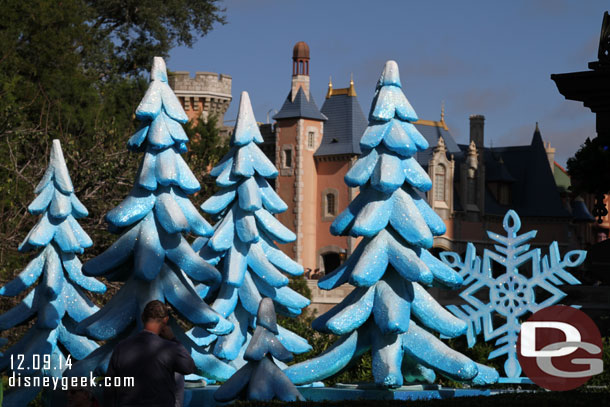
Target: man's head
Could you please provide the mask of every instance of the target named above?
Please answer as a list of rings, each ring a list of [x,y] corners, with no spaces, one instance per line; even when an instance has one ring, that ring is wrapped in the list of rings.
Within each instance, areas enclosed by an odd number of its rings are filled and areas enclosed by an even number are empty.
[[[148,302],[144,309],[141,317],[145,329],[154,332],[158,334],[165,324],[166,325],[169,319],[169,313],[165,304],[158,300],[155,300]]]

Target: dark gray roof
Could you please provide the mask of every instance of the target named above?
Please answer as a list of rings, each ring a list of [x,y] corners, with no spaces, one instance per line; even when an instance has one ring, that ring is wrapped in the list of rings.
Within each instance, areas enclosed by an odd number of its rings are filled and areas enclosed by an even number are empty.
[[[511,183],[515,182],[515,178],[511,174],[505,164],[501,155],[499,154],[494,154],[493,149],[489,160],[485,164],[485,179],[487,182],[492,181],[504,182]]]
[[[349,96],[345,94],[334,95],[326,99],[322,107],[321,111],[328,119],[324,126],[323,138],[320,145],[314,156],[322,156],[342,154],[361,154],[359,143],[362,136],[368,124],[356,96]]]
[[[426,169],[433,153],[433,149],[437,146],[439,137],[442,137],[444,141],[449,155],[453,154],[454,155],[461,153],[460,148],[449,131],[443,127],[439,126],[434,126],[415,123],[414,124],[416,128],[429,143],[429,148],[423,151],[417,152],[416,157],[419,164]]]
[[[302,87],[300,87],[293,101],[292,98],[292,90],[289,94],[280,110],[273,118],[274,120],[293,118],[305,118],[325,121],[328,118],[320,112],[311,95],[311,93],[307,99]]]
[[[508,209],[514,209],[521,217],[571,217],[570,213],[564,207],[555,183],[540,133],[536,131],[530,145],[506,147],[485,148],[484,157],[487,177],[487,167],[496,167],[500,156],[502,160],[507,173],[515,181],[510,183],[511,193],[511,204],[507,206],[500,205],[486,187],[485,196],[485,213],[503,216]],[[460,145],[463,151],[467,151],[468,146]]]

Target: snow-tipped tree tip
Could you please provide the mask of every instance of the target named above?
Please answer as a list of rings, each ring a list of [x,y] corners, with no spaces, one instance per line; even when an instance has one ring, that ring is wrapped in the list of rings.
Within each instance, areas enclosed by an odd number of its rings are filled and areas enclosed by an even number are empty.
[[[240,103],[239,105],[237,121],[243,120],[247,118],[248,119],[254,119],[253,109],[252,108],[250,99],[247,91],[242,91],[240,97]]]
[[[56,162],[58,159],[61,162],[65,161],[64,160],[63,154],[60,141],[59,139],[53,139],[52,144],[51,153],[51,157],[50,159],[52,163]]]
[[[379,85],[382,86],[393,85],[401,87],[400,77],[399,72],[398,64],[394,60],[390,60],[385,63],[383,71],[379,80]]]
[[[164,59],[161,57],[154,57],[152,66],[151,71],[151,80],[160,80],[167,83],[167,78],[166,65]]]
[[[235,129],[231,142],[234,145],[242,146],[248,144],[253,141],[256,143],[262,143],[263,139],[255,119],[248,92],[242,90],[241,94]]]

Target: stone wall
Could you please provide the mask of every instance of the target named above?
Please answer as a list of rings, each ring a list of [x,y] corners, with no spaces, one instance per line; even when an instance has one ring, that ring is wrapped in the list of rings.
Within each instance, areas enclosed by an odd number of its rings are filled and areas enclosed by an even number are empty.
[[[229,75],[210,72],[196,72],[195,77],[191,77],[190,73],[185,71],[176,71],[169,75],[169,83],[182,104],[189,118],[198,120],[202,118],[206,121],[209,115],[216,115],[219,120],[218,124],[222,127],[224,120],[224,116],[232,99],[231,93],[232,81],[232,77]]]

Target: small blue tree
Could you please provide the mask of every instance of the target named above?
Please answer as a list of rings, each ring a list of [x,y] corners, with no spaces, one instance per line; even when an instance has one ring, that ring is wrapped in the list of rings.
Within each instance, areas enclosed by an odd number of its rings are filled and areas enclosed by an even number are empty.
[[[16,278],[0,288],[0,296],[15,296],[39,282],[18,305],[0,316],[0,330],[6,330],[25,323],[37,316],[36,322],[18,342],[8,349],[0,359],[0,372],[11,370],[16,376],[60,377],[71,365],[73,359],[81,360],[98,347],[96,343],[76,334],[75,325],[99,309],[85,295],[82,290],[104,293],[106,289],[105,285],[93,278],[84,276],[81,271],[81,263],[77,256],[92,245],[92,241],[76,220],[88,215],[87,210],[74,194],[74,190],[64,158],[59,140],[53,140],[49,165],[42,179],[35,190],[37,196],[28,208],[30,213],[41,217],[19,247],[22,252],[39,251],[26,267]],[[36,396],[42,387],[18,387],[7,394],[3,406],[24,406]]]
[[[445,310],[429,295],[423,286],[434,285],[451,288],[461,286],[462,277],[431,255],[427,249],[433,245],[433,235],[442,235],[445,231],[445,225],[418,192],[431,189],[431,180],[413,156],[428,147],[428,143],[411,123],[417,120],[415,112],[402,92],[397,63],[388,61],[378,82],[369,117],[369,125],[360,142],[362,155],[346,175],[345,182],[351,187],[360,187],[360,193],[331,225],[331,233],[338,235],[362,236],[363,240],[343,265],[319,281],[320,288],[330,290],[348,282],[356,288],[339,304],[313,321],[313,328],[322,332],[341,336],[326,352],[315,358],[289,367],[285,372],[295,384],[308,383],[326,378],[338,372],[369,349],[372,353],[372,370],[376,384],[388,387],[398,387],[405,381],[434,381],[436,371],[453,379],[481,383],[494,382],[497,378],[497,371],[476,363],[448,347],[429,331],[449,337],[461,336],[466,330],[466,323]]]
[[[253,336],[245,352],[244,359],[248,362],[236,372],[231,378],[218,388],[214,395],[215,400],[221,402],[227,402],[237,399],[268,401],[276,398],[282,401],[301,401],[305,400],[296,387],[275,363],[274,359],[286,362],[292,360],[293,356],[282,344],[277,338],[278,330],[273,300],[266,297],[261,300],[257,316],[257,326]]]
[[[181,156],[186,150],[187,137],[181,125],[187,122],[187,116],[167,82],[166,66],[162,58],[155,57],[151,73],[151,84],[136,111],[136,116],[142,123],[142,127],[129,139],[128,146],[131,150],[145,153],[137,174],[134,187],[126,199],[105,216],[113,232],[125,232],[110,248],[84,265],[85,274],[105,277],[113,281],[126,281],[118,292],[100,311],[80,323],[79,331],[92,338],[110,341],[78,365],[77,373],[90,371],[105,372],[114,346],[119,340],[143,328],[140,315],[148,301],[157,300],[169,303],[175,311],[193,324],[220,335],[231,332],[233,325],[203,302],[196,290],[193,282],[210,284],[220,280],[219,272],[199,257],[182,234],[189,233],[199,236],[210,236],[213,230],[186,196],[199,190],[199,183]],[[176,337],[190,352],[201,376],[225,381],[235,370],[231,367],[222,363],[191,341],[174,322],[173,326]]]
[[[279,313],[289,316],[296,316],[309,304],[309,300],[288,287],[289,280],[282,272],[295,276],[303,274],[303,267],[291,259],[278,249],[274,242],[286,243],[296,240],[294,233],[281,224],[273,215],[284,211],[288,208],[266,180],[277,177],[278,171],[256,144],[264,142],[255,120],[247,91],[242,92],[236,126],[231,141],[231,149],[211,172],[221,190],[202,204],[202,210],[220,218],[213,235],[209,240],[199,238],[193,246],[207,262],[218,266],[222,271],[222,284],[215,290],[200,293],[212,299],[212,308],[235,325],[235,330],[227,336],[218,337],[195,327],[190,336],[201,345],[210,345],[214,354],[238,367],[243,365],[243,354],[249,342],[251,335],[248,331],[255,328],[257,311],[263,297],[270,297]],[[312,350],[306,340],[278,325],[278,338],[290,352],[299,354]]]

